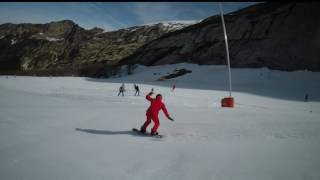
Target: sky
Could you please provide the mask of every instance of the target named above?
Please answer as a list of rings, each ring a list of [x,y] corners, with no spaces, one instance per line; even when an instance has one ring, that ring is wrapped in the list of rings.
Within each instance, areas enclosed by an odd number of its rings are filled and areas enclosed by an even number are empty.
[[[219,9],[218,2],[0,2],[0,24],[7,23],[45,23],[69,19],[86,29],[90,29],[94,27],[98,27],[102,28],[106,31],[110,31],[135,26],[166,21],[199,21],[216,14],[219,13]],[[250,5],[256,4],[256,2],[222,2],[222,5],[224,13],[232,12]]]

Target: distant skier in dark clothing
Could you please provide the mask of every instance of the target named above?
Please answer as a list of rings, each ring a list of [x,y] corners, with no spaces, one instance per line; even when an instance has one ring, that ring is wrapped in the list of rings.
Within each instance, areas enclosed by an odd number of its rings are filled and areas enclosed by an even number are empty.
[[[156,98],[151,98],[151,96],[153,93],[154,92],[150,92],[146,97],[147,100],[151,102],[151,104],[148,109],[146,113],[147,119],[142,127],[141,126],[140,132],[145,133],[146,131],[147,126],[151,123],[151,119],[154,123],[154,126],[151,131],[151,135],[158,135],[158,134],[157,130],[160,125],[159,120],[158,114],[161,109],[162,109],[165,115],[169,120],[174,121],[174,119],[170,117],[170,116],[166,108],[166,107],[162,101],[162,95],[160,94],[156,95]]]
[[[118,97],[121,93],[123,97],[124,96],[125,86],[126,85],[122,84],[119,89]]]
[[[139,86],[135,84],[134,83],[134,87],[136,92],[135,93],[135,97],[136,95],[140,96],[139,93],[140,93]]]
[[[308,99],[308,94],[306,94],[305,97],[305,102],[309,102],[308,101],[309,97]]]
[[[172,88],[172,91],[174,91],[176,87],[175,84],[174,84]]]

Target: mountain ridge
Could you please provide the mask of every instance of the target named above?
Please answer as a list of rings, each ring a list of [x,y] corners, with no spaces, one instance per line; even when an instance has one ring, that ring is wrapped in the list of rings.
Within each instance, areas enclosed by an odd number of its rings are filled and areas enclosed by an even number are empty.
[[[225,15],[225,19],[232,67],[249,67],[253,68],[264,67],[281,70],[303,70],[320,71],[320,66],[317,42],[320,42],[320,25],[317,20],[320,16],[318,9],[320,5],[319,3],[260,3]],[[121,64],[142,64],[147,66],[185,62],[199,64],[210,64],[221,65],[226,64],[225,52],[225,48],[220,16],[216,15],[203,20],[199,23],[165,35],[144,45],[133,54],[122,60]],[[301,36],[301,34],[308,32],[307,36]]]
[[[8,23],[0,25],[0,74],[29,73],[47,72],[46,74],[60,75],[91,76],[102,76],[106,77],[111,73],[116,72],[121,65],[129,65],[140,64],[149,66],[165,64],[173,64],[182,62],[198,64],[226,65],[226,59],[225,48],[220,16],[215,15],[194,23],[188,23],[184,26],[178,23],[176,27],[168,22],[161,22],[149,25],[132,27],[111,31],[106,31],[97,27],[87,30],[70,20],[57,21],[44,24],[33,24],[29,23],[17,24]],[[272,69],[289,71],[300,70],[320,71],[320,49],[318,45],[320,41],[320,24],[318,20],[320,16],[320,3],[282,3],[268,2],[253,5],[225,15],[225,19],[228,37],[231,66],[241,68],[255,68],[266,67]]]
[[[106,32],[102,29],[97,27],[87,30],[79,26],[71,20],[64,20],[62,21],[56,21],[44,24],[33,24],[29,23],[17,24],[7,23],[0,25],[0,67],[0,71],[13,70],[32,71],[37,70],[60,69],[80,69],[83,67],[94,65],[106,66],[115,64],[124,57],[129,55],[142,45],[168,32],[185,27],[180,25],[180,27],[166,26],[160,23],[146,26],[138,26]]]

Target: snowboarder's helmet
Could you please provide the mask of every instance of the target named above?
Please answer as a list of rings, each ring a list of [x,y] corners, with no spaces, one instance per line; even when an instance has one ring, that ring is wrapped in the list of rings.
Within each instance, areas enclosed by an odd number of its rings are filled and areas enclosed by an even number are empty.
[[[162,99],[162,95],[161,94],[157,94],[156,97],[157,98],[158,98]]]

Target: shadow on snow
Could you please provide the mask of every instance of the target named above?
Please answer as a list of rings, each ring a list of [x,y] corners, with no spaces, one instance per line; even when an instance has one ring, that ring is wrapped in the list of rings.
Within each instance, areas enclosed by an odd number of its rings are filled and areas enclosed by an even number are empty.
[[[129,135],[141,137],[149,137],[145,135],[141,135],[137,133],[130,130],[122,131],[115,131],[103,130],[89,129],[75,128],[76,131],[84,132],[92,134],[103,135]]]

